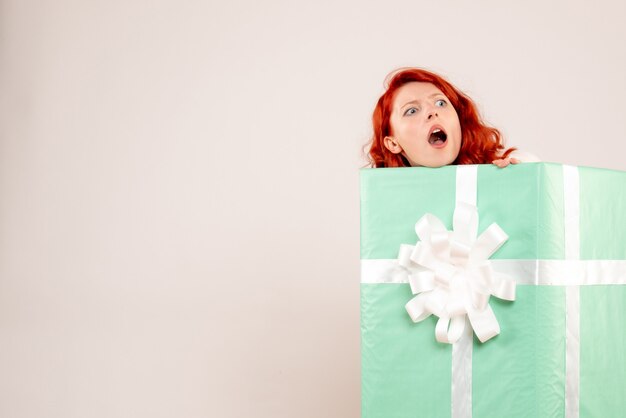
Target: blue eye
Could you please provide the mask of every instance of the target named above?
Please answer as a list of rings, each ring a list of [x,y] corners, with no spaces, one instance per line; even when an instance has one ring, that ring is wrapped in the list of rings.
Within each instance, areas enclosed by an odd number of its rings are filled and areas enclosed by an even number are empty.
[[[447,105],[447,102],[445,100],[441,99],[440,99],[435,102],[435,105],[439,107],[443,107]]]
[[[412,115],[416,113],[417,113],[418,109],[414,107],[410,107],[412,108],[407,109],[404,114],[405,116]]]

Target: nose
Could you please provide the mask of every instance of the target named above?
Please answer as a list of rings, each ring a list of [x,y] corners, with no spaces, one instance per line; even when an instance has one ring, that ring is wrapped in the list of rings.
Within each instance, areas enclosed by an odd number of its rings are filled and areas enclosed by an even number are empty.
[[[427,114],[427,119],[429,120],[433,118],[434,117],[438,117],[438,114],[436,110],[431,108]]]

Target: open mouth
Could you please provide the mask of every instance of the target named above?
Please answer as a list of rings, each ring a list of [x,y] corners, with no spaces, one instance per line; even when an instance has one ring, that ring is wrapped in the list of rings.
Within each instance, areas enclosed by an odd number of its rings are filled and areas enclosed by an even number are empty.
[[[445,144],[447,139],[447,134],[443,130],[439,128],[435,128],[431,133],[429,137],[429,143],[434,146],[441,146]]]

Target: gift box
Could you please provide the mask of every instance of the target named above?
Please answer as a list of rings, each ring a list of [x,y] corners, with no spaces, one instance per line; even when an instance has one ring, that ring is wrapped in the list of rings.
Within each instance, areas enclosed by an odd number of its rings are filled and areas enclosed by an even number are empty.
[[[361,169],[361,306],[362,418],[424,417],[481,418],[508,417],[623,417],[626,409],[626,207],[626,172],[546,163],[526,163],[500,169],[492,165],[370,169]],[[477,232],[479,236],[495,223],[509,238],[488,258],[492,269],[516,281],[514,301],[488,297],[488,306],[497,320],[498,334],[481,343],[467,320],[463,338],[452,344],[439,343],[434,336],[439,319],[433,315],[414,323],[405,306],[416,295],[409,281],[410,273],[399,259],[401,245],[420,242],[415,228],[427,213],[439,220],[449,232],[463,227],[452,223],[462,203],[474,204],[477,212]]]

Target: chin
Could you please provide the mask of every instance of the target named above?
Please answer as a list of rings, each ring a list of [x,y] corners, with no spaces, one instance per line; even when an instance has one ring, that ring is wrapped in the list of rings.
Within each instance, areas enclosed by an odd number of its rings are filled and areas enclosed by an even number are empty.
[[[423,167],[436,168],[449,165],[452,165],[458,156],[458,152],[456,153],[446,152],[448,153],[435,153],[435,155],[430,155],[427,159],[417,158],[415,160],[408,158],[405,154],[405,157],[412,167]]]
[[[434,159],[425,163],[424,166],[429,167],[435,168],[449,165],[453,164],[456,159],[456,157],[452,157],[446,156],[447,157],[443,158]]]

